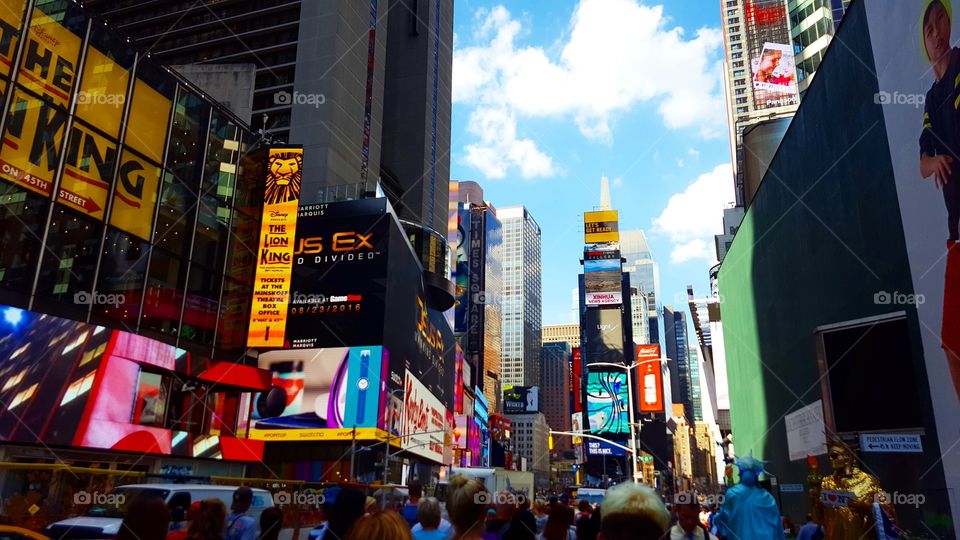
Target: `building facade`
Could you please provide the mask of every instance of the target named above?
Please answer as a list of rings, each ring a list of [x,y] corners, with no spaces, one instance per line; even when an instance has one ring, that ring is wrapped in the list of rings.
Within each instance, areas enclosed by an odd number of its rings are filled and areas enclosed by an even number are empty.
[[[960,456],[950,450],[960,426],[956,345],[955,243],[948,240],[951,224],[943,197],[923,175],[918,162],[929,149],[918,145],[918,136],[930,134],[923,126],[924,111],[917,106],[881,101],[877,95],[918,95],[937,81],[919,38],[927,3],[869,0],[852,2],[768,171],[782,181],[763,181],[719,272],[734,441],[739,454],[751,452],[777,474],[780,484],[805,482],[810,473],[803,458],[790,460],[791,442],[778,420],[807,406],[822,412],[823,431],[851,446],[863,471],[875,476],[885,492],[923,494],[923,505],[895,504],[899,527],[949,539],[960,535],[960,502],[954,488],[960,481]],[[875,452],[861,441],[891,433],[910,434],[923,442],[911,453]],[[807,498],[783,496],[782,511],[795,515],[808,511]],[[790,193],[805,193],[803,211],[788,210],[796,200]],[[954,17],[950,28],[956,36],[960,25]],[[797,388],[810,389],[805,396],[796,396]],[[825,448],[817,456],[824,463]]]
[[[304,164],[303,203],[308,204],[360,198],[381,186],[401,218],[443,232],[448,198],[453,16],[453,1],[417,2],[412,0],[311,2],[296,0],[228,0],[215,3],[171,3],[164,0],[95,0],[84,4],[103,16],[161,63],[172,65],[248,64],[256,68],[251,122],[276,140],[300,143],[313,158]],[[216,97],[230,93],[234,80],[230,75],[208,89]]]
[[[565,342],[555,342],[543,344],[541,357],[540,410],[544,415],[548,424],[552,429],[562,431],[570,431],[572,407],[570,402],[571,394],[571,346]],[[554,441],[554,450],[560,452],[571,448],[571,441],[569,437],[561,436]]]
[[[27,2],[6,2],[0,18],[12,39],[0,54],[0,81],[6,97],[0,116],[5,143],[0,151],[0,306],[0,373],[5,381],[0,392],[0,437],[5,441],[2,460],[23,462],[80,461],[107,469],[115,463],[157,473],[165,466],[188,466],[198,474],[237,474],[247,462],[262,459],[263,444],[241,440],[249,426],[249,409],[255,392],[269,390],[269,373],[244,364],[263,191],[266,152],[248,125],[180,76],[130,48],[125,39],[74,2],[42,2],[26,10]],[[29,490],[25,471],[5,473],[4,488]],[[58,501],[40,499],[40,518],[66,511]],[[282,159],[295,163],[295,152],[282,152]]]
[[[694,417],[694,410],[692,398],[690,372],[690,359],[688,343],[686,315],[683,311],[674,311],[673,306],[664,306],[663,311],[665,334],[665,345],[666,355],[670,360],[671,364],[670,377],[671,395],[673,404],[681,404],[690,424]]]
[[[541,236],[539,226],[524,206],[498,209],[498,215],[503,227],[503,245],[502,334],[503,346],[501,368],[502,385],[533,386],[540,383],[540,357],[542,325],[541,254]]]
[[[744,188],[743,167],[745,156],[743,145],[743,133],[747,127],[759,121],[792,116],[800,103],[794,70],[790,72],[794,80],[788,83],[774,84],[767,82],[771,73],[778,69],[786,69],[782,65],[773,63],[773,59],[793,57],[793,52],[786,0],[722,0],[721,9],[725,51],[724,86],[727,104],[729,134],[735,179],[735,202],[737,206],[747,206],[749,200]]]
[[[631,286],[630,291],[630,297],[631,317],[634,343],[639,344],[650,344],[650,320],[648,316],[647,301],[647,297],[638,292],[637,288]]]
[[[569,344],[571,348],[580,347],[580,328],[579,324],[561,324],[559,325],[544,325],[542,328],[542,341],[544,344],[551,343],[565,343]],[[579,311],[579,306],[576,307]]]
[[[660,343],[659,324],[660,289],[659,284],[659,267],[655,260],[642,230],[634,230],[620,232],[620,243],[621,257],[626,260],[623,264],[623,272],[630,274],[630,285],[637,289],[638,296],[644,297],[647,311],[647,341],[637,341],[637,343]]]
[[[483,190],[474,182],[454,182],[450,193],[457,197],[456,229],[451,235],[453,256],[452,277],[456,284],[454,319],[454,329],[470,373],[476,382],[465,381],[468,385],[480,387],[493,412],[498,412],[502,391],[501,379],[503,283],[503,227],[493,206],[483,201]]]
[[[789,4],[790,32],[794,49],[799,91],[803,94],[809,86],[822,59],[849,4],[851,0],[801,0]]]
[[[536,486],[546,486],[549,482],[550,470],[549,433],[551,429],[542,413],[506,415],[512,425],[511,437],[514,442],[515,458],[526,458],[529,470],[534,472]]]

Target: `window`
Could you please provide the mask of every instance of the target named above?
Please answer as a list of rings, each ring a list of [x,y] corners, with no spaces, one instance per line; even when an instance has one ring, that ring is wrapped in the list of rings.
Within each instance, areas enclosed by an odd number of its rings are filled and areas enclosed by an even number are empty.
[[[70,384],[61,402],[61,406],[65,405],[90,390],[93,384],[95,376],[97,372],[94,370]]]
[[[11,410],[17,407],[21,403],[29,399],[34,395],[39,385],[35,383],[23,391],[16,394],[13,399],[9,404],[8,409]]]

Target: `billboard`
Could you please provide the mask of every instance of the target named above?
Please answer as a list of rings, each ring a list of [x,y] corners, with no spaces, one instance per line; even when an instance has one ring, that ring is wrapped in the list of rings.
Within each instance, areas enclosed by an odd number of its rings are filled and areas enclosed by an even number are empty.
[[[636,346],[636,361],[640,363],[637,367],[635,376],[639,397],[639,411],[645,413],[664,413],[663,383],[660,356],[660,345],[641,344]]]
[[[593,371],[588,374],[587,381],[587,413],[590,433],[624,434],[629,433],[629,421],[628,406],[629,400],[626,374],[622,372],[597,372]]]
[[[235,434],[247,430],[249,405],[253,393],[270,388],[268,374],[253,367],[229,363],[219,363],[159,341],[131,333],[0,304],[0,364],[5,375],[0,388],[0,440],[49,447],[76,447],[197,458],[255,461],[262,460],[263,443],[239,439]]]
[[[960,237],[957,210],[960,179],[958,131],[957,49],[953,47],[960,32],[960,13],[956,0],[933,1],[871,1],[865,5],[879,88],[873,106],[882,108],[913,290],[876,293],[875,302],[887,305],[891,311],[907,310],[908,316],[915,310],[919,323],[925,365],[947,487],[960,483],[960,456],[954,447],[960,428],[960,344]],[[960,515],[960,497],[954,492],[951,496],[952,516]]]
[[[588,365],[595,362],[604,362],[625,363],[627,359],[624,354],[624,341],[621,308],[604,308],[586,309],[582,316],[584,340],[581,347],[584,358],[584,362]]]
[[[619,242],[618,221],[618,213],[615,209],[602,211],[584,212],[584,223],[585,243],[589,244]]]
[[[159,184],[161,155],[167,133],[172,101],[138,77],[130,95],[127,91],[134,53],[110,47],[98,28],[93,30],[86,48],[83,42],[87,20],[73,4],[49,3],[33,8],[16,87],[9,89],[0,82],[0,93],[12,92],[12,101],[0,149],[0,178],[47,197],[55,196],[59,203],[101,221],[105,220],[108,203],[113,202],[109,223],[144,240],[150,239]],[[13,64],[25,1],[5,2],[2,17],[4,40],[0,57],[0,76],[7,77]],[[73,92],[80,92],[70,133],[66,132]],[[121,128],[121,119],[126,101],[131,103],[126,126]],[[123,148],[117,143],[122,128],[127,134]],[[64,165],[57,184],[56,176],[61,159]]]
[[[264,187],[260,237],[247,342],[247,347],[283,347],[287,322],[288,296],[291,283],[291,274],[295,252],[295,240],[300,192],[303,152],[302,148],[271,148],[267,153],[268,162]]]
[[[304,206],[299,209],[296,227],[296,239],[292,262],[292,273],[289,286],[289,309],[286,346],[292,348],[310,348],[338,345],[350,346],[382,342],[386,296],[387,259],[391,219],[385,212],[382,201],[368,200]]]
[[[584,261],[584,274],[585,302],[587,306],[622,305],[622,275],[620,258],[614,259],[589,259]]]
[[[470,297],[469,289],[471,276],[470,271],[470,237],[471,229],[470,212],[468,208],[459,208],[456,213],[456,226],[454,232],[455,237],[451,245],[454,256],[455,290],[454,331],[458,334],[466,334],[469,327],[469,319]]]
[[[504,413],[513,414],[534,413],[539,411],[539,387],[535,386],[506,386],[503,390],[503,405]]]
[[[585,443],[588,456],[626,456],[626,450],[617,446],[615,446],[607,442],[593,439],[586,439]]]
[[[799,104],[795,63],[788,19],[787,0],[745,0],[744,5],[746,45],[750,63],[753,91],[754,109],[758,111],[765,109]]]
[[[575,459],[577,463],[581,463],[585,461],[585,457],[583,443],[584,437],[572,437],[572,443],[575,453]],[[583,433],[583,416],[582,412],[576,412],[571,414],[571,431],[575,433]]]
[[[260,353],[257,366],[270,372],[273,388],[257,397],[254,416],[257,429],[290,429],[383,428],[389,354],[382,346],[279,350]]]
[[[571,362],[571,367],[572,375],[570,379],[571,383],[571,391],[573,395],[571,402],[573,408],[573,412],[579,413],[583,411],[583,404],[581,383],[583,374],[582,364],[581,347],[575,347],[572,349]]]
[[[482,350],[484,333],[484,318],[485,314],[484,305],[478,301],[480,295],[484,294],[485,288],[485,282],[486,252],[484,243],[485,231],[485,213],[483,209],[475,208],[469,211],[470,220],[469,248],[468,252],[469,260],[469,268],[468,291],[469,297],[466,334],[466,352],[475,353]],[[478,366],[478,371],[483,372],[482,366]]]
[[[443,462],[444,453],[445,434],[448,428],[446,424],[446,409],[443,405],[410,371],[406,371],[404,379],[404,396],[399,431],[401,446],[404,450],[436,462]]]

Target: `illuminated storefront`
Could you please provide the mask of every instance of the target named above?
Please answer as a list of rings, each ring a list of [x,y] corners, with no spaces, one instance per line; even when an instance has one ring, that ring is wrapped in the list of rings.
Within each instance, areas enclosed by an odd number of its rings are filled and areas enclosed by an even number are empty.
[[[0,439],[14,443],[3,448],[2,460],[50,459],[43,452],[68,450],[88,463],[123,461],[160,470],[165,458],[200,458],[239,462],[260,460],[264,443],[245,440],[255,393],[270,389],[270,371],[238,364],[244,357],[262,201],[256,194],[266,165],[253,132],[229,112],[176,74],[158,65],[73,2],[0,0],[0,232],[0,402],[11,404],[0,411]],[[194,472],[241,473],[243,469],[194,461],[195,465],[178,465]],[[113,450],[83,454],[84,449]]]
[[[70,2],[39,2],[27,13],[25,1],[3,0],[0,15],[4,39],[0,48],[0,91],[4,92],[0,160],[0,303],[147,335],[191,351],[232,361],[242,353],[251,285],[260,202],[246,197],[257,190],[243,183],[258,180],[244,173],[256,137],[233,116],[180,78],[135,51],[101,22],[86,16],[82,9]]]

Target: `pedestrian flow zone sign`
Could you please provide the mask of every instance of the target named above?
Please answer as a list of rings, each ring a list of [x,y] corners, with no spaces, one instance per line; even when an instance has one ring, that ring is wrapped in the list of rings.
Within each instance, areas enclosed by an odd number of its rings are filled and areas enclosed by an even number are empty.
[[[904,453],[922,453],[923,451],[921,440],[919,434],[860,434],[860,447],[863,452],[880,452],[891,453],[895,452]]]

